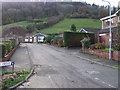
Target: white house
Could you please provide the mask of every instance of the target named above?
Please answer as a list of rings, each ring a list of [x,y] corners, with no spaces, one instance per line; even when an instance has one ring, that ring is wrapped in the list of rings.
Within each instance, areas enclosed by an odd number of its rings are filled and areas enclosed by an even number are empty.
[[[43,42],[46,35],[44,34],[39,33],[35,34],[34,35],[32,34],[28,34],[23,38],[23,42]]]

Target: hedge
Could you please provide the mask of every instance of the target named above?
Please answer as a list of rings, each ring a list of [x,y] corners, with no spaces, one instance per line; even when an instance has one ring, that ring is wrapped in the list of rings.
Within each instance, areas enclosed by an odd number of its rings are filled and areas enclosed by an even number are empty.
[[[1,54],[0,52],[0,58],[2,58],[8,53],[13,49],[11,48],[14,48],[16,44],[16,40],[15,39],[11,39],[7,41],[4,41],[0,42],[0,50]]]
[[[91,33],[87,33],[75,32],[64,32],[64,36],[63,34],[64,38],[64,45],[67,47],[82,47],[82,45],[80,41],[84,38],[87,37],[91,38],[90,39],[90,43],[93,44],[94,44],[95,40],[95,35]]]
[[[16,40],[14,39],[10,39],[10,40],[12,43],[13,48],[14,48],[16,44]]]
[[[4,44],[0,44],[0,59],[4,57],[6,53],[6,46]]]

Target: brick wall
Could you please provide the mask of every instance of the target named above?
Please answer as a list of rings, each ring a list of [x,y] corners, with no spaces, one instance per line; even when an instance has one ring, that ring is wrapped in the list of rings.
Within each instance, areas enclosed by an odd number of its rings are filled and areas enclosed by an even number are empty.
[[[84,53],[91,54],[97,56],[101,58],[105,58],[108,59],[109,57],[109,51],[107,50],[98,49],[100,50],[96,49],[97,50],[86,49],[82,49],[83,54]],[[120,61],[120,51],[112,51],[112,59],[118,61]]]

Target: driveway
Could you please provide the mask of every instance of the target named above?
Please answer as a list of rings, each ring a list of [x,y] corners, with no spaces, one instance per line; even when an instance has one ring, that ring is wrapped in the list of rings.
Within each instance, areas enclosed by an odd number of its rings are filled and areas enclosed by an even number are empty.
[[[35,74],[29,79],[30,80],[17,88],[117,88],[118,86],[118,70],[106,67],[83,60],[81,58],[77,57],[68,50],[67,49],[59,48],[44,44],[24,44],[27,46],[30,56],[32,59],[34,66],[35,70]]]

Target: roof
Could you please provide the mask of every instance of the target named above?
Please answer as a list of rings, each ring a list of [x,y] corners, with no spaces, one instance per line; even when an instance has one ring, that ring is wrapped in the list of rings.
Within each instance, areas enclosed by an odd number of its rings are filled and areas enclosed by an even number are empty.
[[[46,36],[44,34],[38,33],[33,36]]]
[[[96,33],[100,31],[102,29],[94,28],[81,28],[79,32],[92,33]]]
[[[116,15],[120,12],[120,8],[115,14],[111,15],[111,18],[118,16]],[[99,19],[102,21],[110,18],[110,16],[108,16],[106,17]]]
[[[105,29],[103,29],[98,32],[100,33],[104,33],[109,32],[109,28]],[[111,28],[112,31],[115,31],[120,30],[120,26],[115,27]]]

